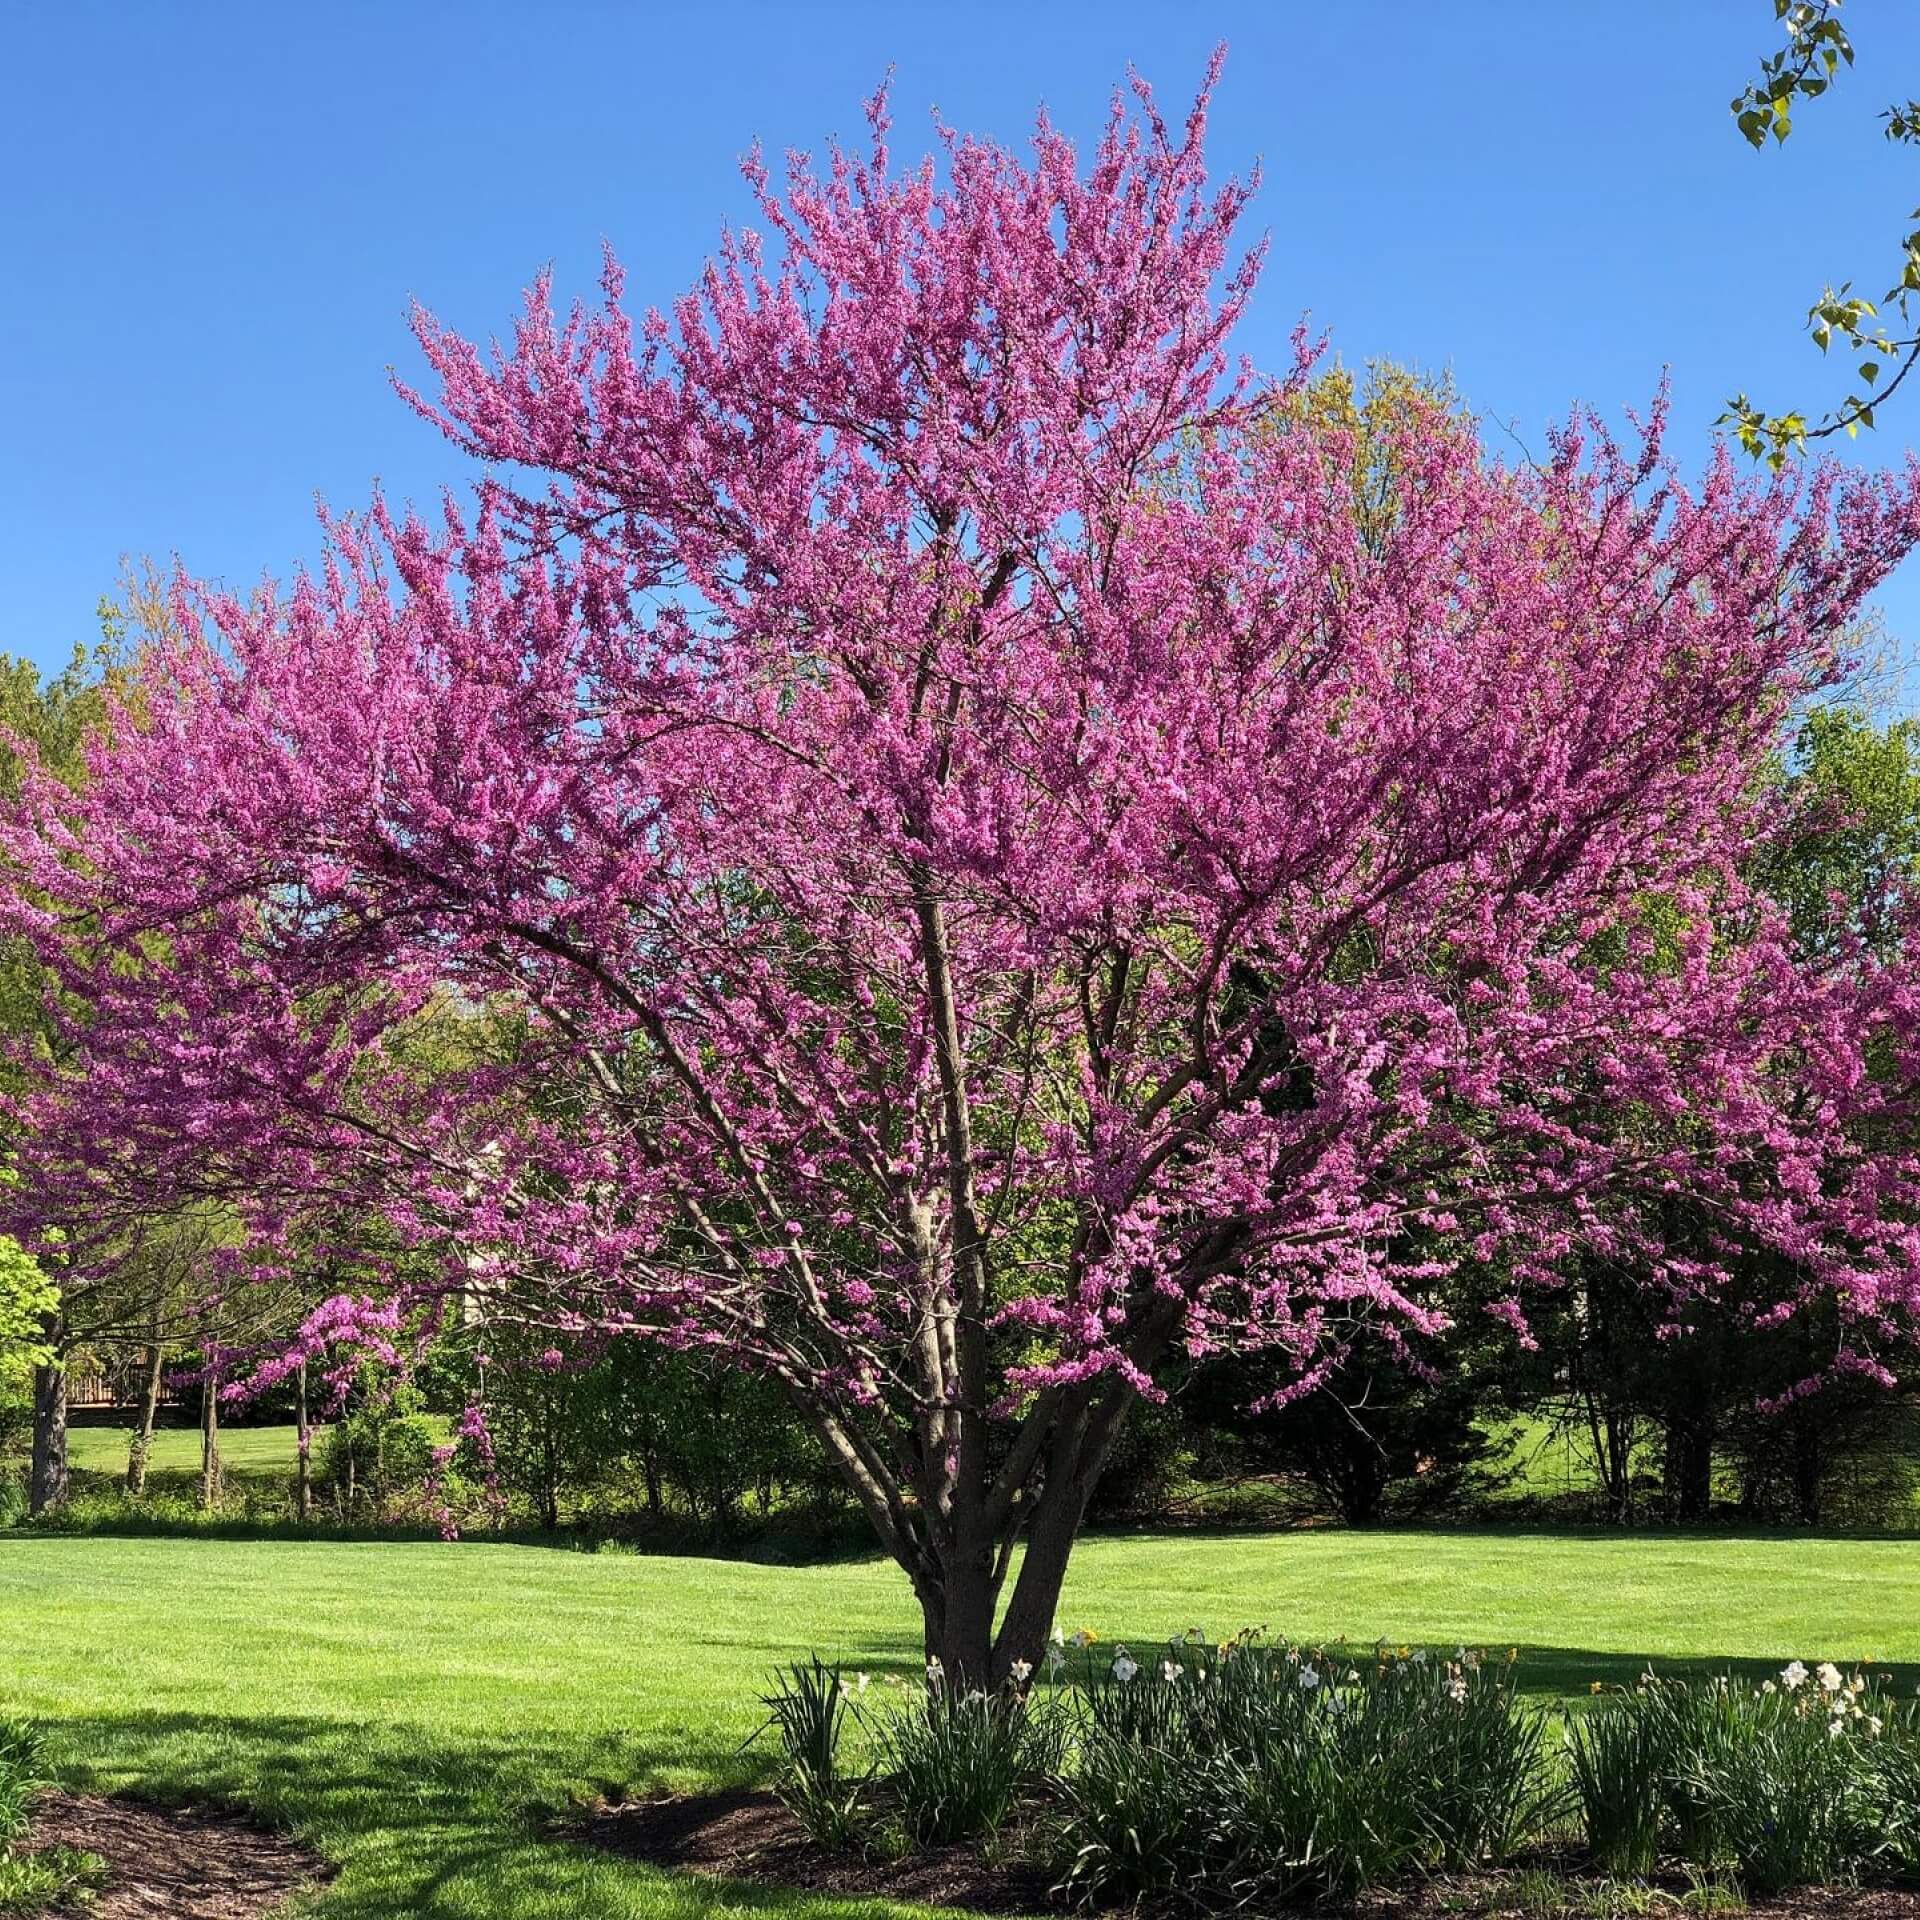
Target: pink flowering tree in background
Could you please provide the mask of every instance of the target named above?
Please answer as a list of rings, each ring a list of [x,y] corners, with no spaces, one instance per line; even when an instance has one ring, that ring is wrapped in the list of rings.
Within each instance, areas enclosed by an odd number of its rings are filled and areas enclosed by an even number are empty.
[[[1417,1351],[1465,1300],[1514,1323],[1574,1254],[1616,1259],[1677,1299],[1716,1285],[1715,1249],[1777,1256],[1781,1301],[1839,1298],[1852,1368],[1914,1304],[1913,986],[1906,962],[1835,938],[1809,958],[1747,877],[1771,826],[1762,774],[1811,700],[1840,676],[1846,623],[1920,530],[1916,479],[1748,478],[1721,458],[1694,484],[1583,429],[1540,468],[1501,469],[1444,408],[1398,413],[1362,503],[1351,435],[1299,403],[1311,355],[1268,384],[1230,358],[1254,269],[1234,251],[1246,190],[1204,183],[1202,102],[1171,130],[1142,93],[1083,163],[1043,120],[1029,161],[972,138],[911,170],[844,154],[758,190],[763,235],[737,235],[672,312],[631,319],[610,266],[604,307],[558,319],[538,285],[509,347],[487,356],[422,316],[433,420],[491,469],[471,515],[338,522],[325,572],[272,599],[200,594],[78,793],[38,780],[7,819],[5,927],[40,947],[75,1064],[28,1096],[18,1228],[81,1268],[156,1194],[221,1200],[245,1226],[234,1274],[324,1275],[299,1341],[261,1370],[458,1324],[548,1331],[553,1360],[629,1335],[702,1350],[783,1382],[915,1588],[930,1654],[983,1681],[1038,1653],[1089,1496],[1126,1413],[1182,1350],[1266,1353],[1275,1397],[1309,1387],[1357,1326]],[[1650,1225],[1677,1194],[1711,1230],[1672,1253]]]

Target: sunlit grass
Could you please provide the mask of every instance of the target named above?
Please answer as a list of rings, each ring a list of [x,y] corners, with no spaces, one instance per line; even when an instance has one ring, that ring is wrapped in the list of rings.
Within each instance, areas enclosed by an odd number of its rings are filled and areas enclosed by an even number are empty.
[[[918,1630],[901,1575],[877,1561],[799,1569],[492,1544],[80,1538],[0,1533],[0,1697],[51,1723],[50,1760],[67,1780],[167,1795],[206,1793],[255,1805],[341,1865],[321,1920],[424,1915],[496,1920],[691,1914],[768,1907],[826,1915],[850,1904],[690,1882],[575,1848],[548,1829],[570,1796],[745,1779],[766,1763],[742,1744],[760,1717],[754,1698],[767,1667],[811,1648],[880,1670],[918,1666]],[[1920,1542],[1793,1537],[1301,1533],[1209,1539],[1170,1535],[1089,1540],[1079,1554],[1061,1622],[1143,1646],[1195,1624],[1219,1635],[1256,1622],[1298,1637],[1519,1645],[1527,1682],[1541,1693],[1583,1696],[1591,1679],[1626,1679],[1646,1660],[1773,1665],[1792,1655],[1920,1663]]]
[[[289,1425],[223,1428],[218,1445],[226,1475],[292,1476],[297,1460],[296,1428]],[[69,1433],[69,1464],[80,1472],[116,1476],[125,1474],[131,1435],[131,1427],[76,1426]],[[164,1427],[156,1429],[149,1457],[149,1473],[171,1475],[200,1472],[202,1438],[197,1428]],[[312,1446],[317,1457],[325,1434],[316,1427]]]

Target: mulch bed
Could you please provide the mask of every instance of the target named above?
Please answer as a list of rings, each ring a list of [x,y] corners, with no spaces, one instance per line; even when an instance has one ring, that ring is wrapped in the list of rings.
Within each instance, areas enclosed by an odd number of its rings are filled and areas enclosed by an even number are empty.
[[[813,1843],[778,1799],[766,1791],[740,1790],[597,1806],[572,1831],[575,1837],[653,1865],[706,1876],[821,1893],[879,1898],[994,1913],[1043,1914],[1057,1906],[1049,1897],[1050,1874],[1021,1859],[994,1861],[965,1845],[896,1860],[830,1851]],[[1453,1920],[1519,1911],[1499,1875],[1470,1880],[1452,1879],[1367,1898],[1345,1912],[1372,1920]],[[1768,1920],[1920,1920],[1920,1894],[1886,1889],[1812,1889],[1752,1906]],[[1317,1920],[1331,1920],[1338,1909],[1302,1910]],[[1593,1908],[1569,1905],[1566,1913],[1591,1919]],[[1684,1911],[1676,1898],[1660,1907],[1677,1915]],[[1528,1920],[1547,1920],[1534,1906]]]
[[[52,1793],[35,1802],[30,1845],[66,1844],[96,1854],[106,1862],[105,1882],[85,1912],[95,1920],[257,1920],[294,1893],[324,1882],[330,1871],[319,1857],[237,1814],[204,1808],[170,1809],[125,1800]]]
[[[875,1897],[984,1912],[1036,1914],[1047,1909],[1050,1875],[1022,1861],[991,1862],[967,1844],[892,1860],[824,1849],[811,1841],[785,1806],[768,1791],[736,1791],[605,1805],[590,1812],[576,1836],[626,1856],[703,1875],[823,1893]]]

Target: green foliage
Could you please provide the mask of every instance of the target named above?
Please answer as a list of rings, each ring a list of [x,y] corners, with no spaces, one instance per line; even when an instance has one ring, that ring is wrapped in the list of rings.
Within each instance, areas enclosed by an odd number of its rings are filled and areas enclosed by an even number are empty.
[[[1882,1734],[1870,1750],[1875,1778],[1871,1795],[1883,1822],[1880,1861],[1895,1877],[1920,1884],[1920,1701],[1908,1700],[1887,1709]]]
[[[0,1718],[0,1851],[11,1849],[26,1835],[31,1798],[44,1785],[41,1775],[42,1740],[37,1728],[23,1718]]]
[[[1833,1884],[1852,1877],[1873,1849],[1877,1815],[1868,1798],[1872,1772],[1863,1759],[1862,1742],[1844,1727],[1837,1737],[1824,1713],[1797,1710],[1784,1696],[1774,1695],[1734,1719],[1729,1738],[1685,1756],[1678,1781],[1705,1815],[1704,1832],[1728,1854],[1749,1890],[1763,1898],[1805,1886]]]
[[[65,1845],[0,1855],[0,1915],[42,1916],[59,1911],[84,1910],[85,1901],[104,1879],[104,1863],[96,1856]]]
[[[1487,1436],[1487,1414],[1507,1398],[1500,1370],[1512,1360],[1510,1341],[1489,1338],[1485,1323],[1471,1323],[1426,1344],[1414,1355],[1419,1371],[1364,1332],[1354,1337],[1343,1360],[1315,1391],[1267,1413],[1247,1412],[1272,1387],[1272,1364],[1259,1355],[1216,1359],[1199,1366],[1179,1397],[1181,1412],[1211,1440],[1209,1464],[1217,1473],[1279,1472],[1304,1478],[1327,1508],[1352,1524],[1374,1524],[1388,1515],[1455,1507],[1491,1486],[1496,1450]]]
[[[93,1856],[68,1847],[26,1849],[32,1800],[45,1784],[42,1771],[42,1737],[34,1723],[18,1717],[0,1717],[0,1915],[41,1915],[74,1901],[99,1882],[102,1864]]]
[[[1842,705],[1819,710],[1807,717],[1782,788],[1790,820],[1756,875],[1764,889],[1790,913],[1801,945],[1809,951],[1826,951],[1842,938],[1857,938],[1884,952],[1899,933],[1899,909],[1904,891],[1920,874],[1920,722],[1905,718],[1880,727],[1860,708]]]
[[[484,1331],[488,1363],[482,1384],[469,1357],[445,1356],[427,1378],[430,1391],[450,1412],[474,1398],[484,1402],[497,1482],[550,1531],[571,1520],[626,1525],[638,1519],[704,1543],[731,1542],[743,1531],[743,1508],[752,1499],[763,1519],[781,1502],[840,1508],[846,1499],[812,1438],[777,1385],[757,1375],[635,1340],[612,1341],[597,1355],[543,1364],[544,1338],[502,1326]]]
[[[1635,1687],[1605,1697],[1569,1728],[1569,1756],[1590,1847],[1599,1864],[1611,1871],[1644,1874],[1670,1849],[1703,1870],[1729,1865],[1749,1891],[1764,1898],[1800,1887],[1842,1883],[1901,1855],[1913,1719],[1910,1706],[1893,1702],[1860,1671],[1849,1678],[1828,1664],[1811,1673],[1797,1661],[1757,1689],[1723,1676],[1702,1682],[1645,1675]]]
[[[1005,1826],[1021,1794],[1049,1777],[1059,1764],[1057,1729],[1021,1688],[1012,1685],[996,1693],[952,1686],[933,1668],[923,1697],[871,1716],[881,1776],[909,1838],[920,1847],[934,1847],[997,1834]]]
[[[1811,424],[1802,410],[1770,413],[1738,393],[1720,417],[1745,451],[1777,468],[1811,441],[1875,426],[1875,412],[1920,363],[1920,334],[1913,331],[1912,297],[1920,291],[1920,227],[1903,236],[1899,274],[1877,303],[1853,292],[1853,282],[1827,286],[1807,311],[1808,337],[1824,356],[1837,341],[1854,356],[1853,373],[1859,384],[1840,404]],[[1822,97],[1856,56],[1841,19],[1843,0],[1773,0],[1774,18],[1786,29],[1786,46],[1760,60],[1760,77],[1735,96],[1729,106],[1740,134],[1757,150],[1783,143],[1792,135],[1794,105]],[[1885,137],[1893,144],[1920,144],[1920,101],[1910,100],[1887,107],[1881,116]],[[1882,312],[1898,316],[1899,331],[1890,331]],[[1881,380],[1889,364],[1898,361],[1891,379]]]
[[[827,1666],[814,1654],[805,1663],[797,1661],[774,1673],[770,1692],[760,1696],[781,1747],[783,1766],[776,1790],[812,1839],[825,1846],[842,1847],[852,1840],[858,1821],[863,1779],[846,1780],[840,1771],[839,1754],[853,1688],[838,1665]]]
[[[1589,1847],[1597,1864],[1609,1873],[1650,1874],[1658,1858],[1664,1806],[1661,1784],[1672,1758],[1658,1742],[1658,1730],[1651,1715],[1626,1704],[1627,1696],[1618,1696],[1619,1703],[1584,1714],[1569,1724],[1567,1746],[1570,1771]]]
[[[424,1414],[420,1390],[405,1384],[384,1385],[328,1427],[314,1465],[313,1483],[316,1495],[330,1498],[340,1516],[387,1515],[412,1498],[415,1508],[435,1467],[435,1430]]]
[[[1550,1824],[1561,1802],[1561,1789],[1547,1760],[1544,1715],[1519,1700],[1509,1663],[1491,1667],[1463,1648],[1452,1660],[1384,1649],[1354,1658],[1342,1647],[1310,1649],[1249,1639],[1215,1649],[1188,1638],[1142,1668],[1122,1654],[1087,1686],[1084,1718],[1065,1786],[1065,1886],[1086,1903],[1171,1894],[1204,1905],[1276,1902],[1305,1895],[1347,1894],[1424,1871],[1502,1862]]]
[[[43,1336],[58,1306],[58,1291],[33,1259],[10,1237],[0,1236],[0,1454],[6,1453],[31,1426],[31,1385],[35,1368],[53,1358]]]

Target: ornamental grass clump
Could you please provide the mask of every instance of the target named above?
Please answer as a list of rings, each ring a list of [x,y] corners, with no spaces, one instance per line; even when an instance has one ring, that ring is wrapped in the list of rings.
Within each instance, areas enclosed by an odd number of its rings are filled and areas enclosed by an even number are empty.
[[[770,1691],[760,1697],[770,1716],[762,1731],[773,1730],[779,1738],[783,1766],[775,1791],[811,1837],[824,1846],[843,1847],[852,1841],[858,1821],[864,1779],[843,1777],[838,1757],[851,1699],[866,1686],[865,1674],[851,1682],[837,1665],[826,1665],[815,1655],[775,1672]]]

